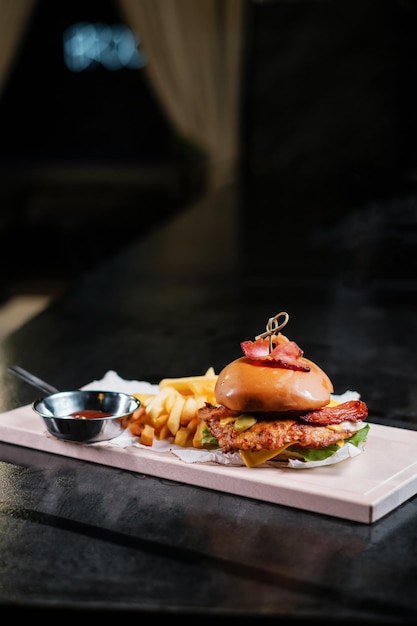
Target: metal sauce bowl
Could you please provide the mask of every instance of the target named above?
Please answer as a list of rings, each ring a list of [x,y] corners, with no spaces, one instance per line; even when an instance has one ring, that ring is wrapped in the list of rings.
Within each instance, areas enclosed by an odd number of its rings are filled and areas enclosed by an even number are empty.
[[[41,416],[50,434],[60,439],[80,443],[90,443],[109,440],[121,434],[124,430],[121,423],[123,418],[129,417],[141,404],[139,400],[133,396],[125,393],[106,391],[77,390],[73,391],[60,391],[48,395],[33,402],[32,407],[35,412]],[[97,411],[110,415],[106,417],[74,417],[74,413],[80,414],[84,411]]]

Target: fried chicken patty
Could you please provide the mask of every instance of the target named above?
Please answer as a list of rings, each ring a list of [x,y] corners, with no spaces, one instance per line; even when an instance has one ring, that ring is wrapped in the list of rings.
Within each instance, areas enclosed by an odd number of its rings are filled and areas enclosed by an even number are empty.
[[[258,421],[245,431],[237,431],[233,422],[223,423],[218,419],[207,419],[206,423],[211,435],[217,439],[221,448],[225,452],[233,450],[245,450],[249,451],[264,450],[277,450],[289,444],[296,444],[302,447],[315,448],[324,448],[352,436],[352,430],[348,429],[336,431],[325,426],[314,426],[302,423],[294,419],[283,419],[267,421]]]

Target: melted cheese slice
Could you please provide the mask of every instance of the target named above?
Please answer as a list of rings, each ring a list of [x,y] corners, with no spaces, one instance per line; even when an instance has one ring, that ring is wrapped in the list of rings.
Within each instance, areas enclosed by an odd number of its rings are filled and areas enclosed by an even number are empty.
[[[292,442],[288,444],[277,450],[269,450],[251,451],[239,450],[239,453],[247,467],[254,467],[263,463],[270,460],[284,451],[288,447],[294,444],[296,442]]]

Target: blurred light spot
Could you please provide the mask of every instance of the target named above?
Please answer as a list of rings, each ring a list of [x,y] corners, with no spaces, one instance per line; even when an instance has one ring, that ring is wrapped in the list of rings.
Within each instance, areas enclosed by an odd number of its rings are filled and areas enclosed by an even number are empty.
[[[64,60],[68,69],[73,72],[79,72],[96,67],[100,65],[109,70],[115,71],[123,68],[138,69],[144,66],[147,60],[146,56],[139,48],[140,39],[134,32],[125,25],[121,24],[108,25],[103,23],[94,23],[82,22],[73,25],[66,30],[63,35],[63,42]]]

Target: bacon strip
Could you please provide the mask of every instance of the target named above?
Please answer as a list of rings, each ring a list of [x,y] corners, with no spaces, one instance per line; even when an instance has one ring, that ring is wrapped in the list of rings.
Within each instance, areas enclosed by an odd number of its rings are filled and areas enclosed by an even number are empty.
[[[269,364],[282,368],[308,372],[311,369],[306,365],[298,360],[303,355],[303,351],[294,341],[290,341],[285,338],[284,342],[280,341],[276,336],[272,338],[272,342],[275,346],[271,352],[269,352],[269,338],[261,338],[254,341],[245,341],[241,343],[241,347],[246,357],[252,360]]]
[[[280,419],[284,420],[290,418],[298,420],[316,426],[323,426],[341,423],[345,421],[355,422],[365,420],[368,415],[368,409],[365,402],[358,400],[350,400],[335,406],[329,406],[299,414],[294,412],[272,413],[252,413],[262,421],[270,421]],[[237,417],[242,414],[240,411],[235,411],[221,405],[214,405],[206,402],[204,407],[200,408],[197,415],[204,420],[219,420],[228,417]]]
[[[300,419],[305,422],[316,425],[325,425],[338,424],[344,421],[348,421],[355,422],[365,420],[368,415],[368,408],[364,401],[357,400],[351,400],[335,406],[327,406],[317,410],[310,411],[299,416]]]

